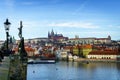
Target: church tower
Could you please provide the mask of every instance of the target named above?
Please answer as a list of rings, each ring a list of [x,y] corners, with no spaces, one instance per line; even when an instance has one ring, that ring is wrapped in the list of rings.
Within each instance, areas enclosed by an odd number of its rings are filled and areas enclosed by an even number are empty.
[[[48,32],[48,38],[51,38],[51,35],[49,31]]]
[[[108,39],[111,40],[111,36],[109,34]]]
[[[54,33],[53,28],[51,32],[51,37],[54,37]]]

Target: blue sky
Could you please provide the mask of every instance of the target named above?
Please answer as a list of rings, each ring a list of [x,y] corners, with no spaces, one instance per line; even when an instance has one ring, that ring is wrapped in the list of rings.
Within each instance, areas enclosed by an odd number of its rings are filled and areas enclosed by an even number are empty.
[[[22,19],[23,23],[23,35],[26,39],[31,38],[43,37],[47,37],[47,33],[53,29],[55,33],[59,33],[70,38],[74,38],[76,36],[74,35],[79,35],[80,38],[87,37],[96,37],[101,38],[106,37],[109,35],[111,35],[112,39],[115,40],[119,40],[120,38],[119,30],[120,28],[120,0],[0,0],[0,31],[1,35],[0,36],[0,40],[5,40],[6,38],[5,31],[3,23],[5,22],[6,18],[8,18],[11,23],[12,23],[10,29],[10,35],[14,36],[17,39],[19,39],[18,35],[18,31],[19,23]]]

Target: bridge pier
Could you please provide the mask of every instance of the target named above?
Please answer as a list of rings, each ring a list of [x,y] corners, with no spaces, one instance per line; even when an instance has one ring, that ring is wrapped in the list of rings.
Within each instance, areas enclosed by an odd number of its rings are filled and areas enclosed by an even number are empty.
[[[9,78],[8,80],[28,80],[26,79],[27,73],[27,61],[26,63],[27,59],[26,59],[25,63],[22,62],[19,55],[12,55],[11,58],[10,65]]]

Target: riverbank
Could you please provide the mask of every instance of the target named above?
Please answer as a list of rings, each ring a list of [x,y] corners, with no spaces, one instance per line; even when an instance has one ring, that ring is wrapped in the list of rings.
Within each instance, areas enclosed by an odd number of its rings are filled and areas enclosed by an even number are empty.
[[[120,61],[120,60],[112,59],[94,59],[82,58],[78,58],[74,59],[70,58],[71,59],[64,58],[62,59],[58,59],[61,61],[72,61],[77,62],[88,63],[92,62],[90,63],[95,62],[108,62],[111,63],[109,62],[113,63],[117,63],[115,62],[119,63]]]
[[[82,58],[77,58],[79,59],[75,59],[74,61],[81,62],[120,62],[120,61],[113,59],[94,59]]]
[[[4,59],[3,59],[1,64],[0,62],[0,80],[8,80],[9,73],[10,61],[9,57],[4,57]]]

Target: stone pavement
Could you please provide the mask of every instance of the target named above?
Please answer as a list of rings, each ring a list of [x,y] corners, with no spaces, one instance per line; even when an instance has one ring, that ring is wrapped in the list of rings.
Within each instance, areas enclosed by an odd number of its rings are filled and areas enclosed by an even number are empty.
[[[9,57],[4,57],[4,59],[3,59],[1,64],[0,62],[0,80],[8,80],[9,73],[8,75],[9,71],[10,63],[10,61]]]

